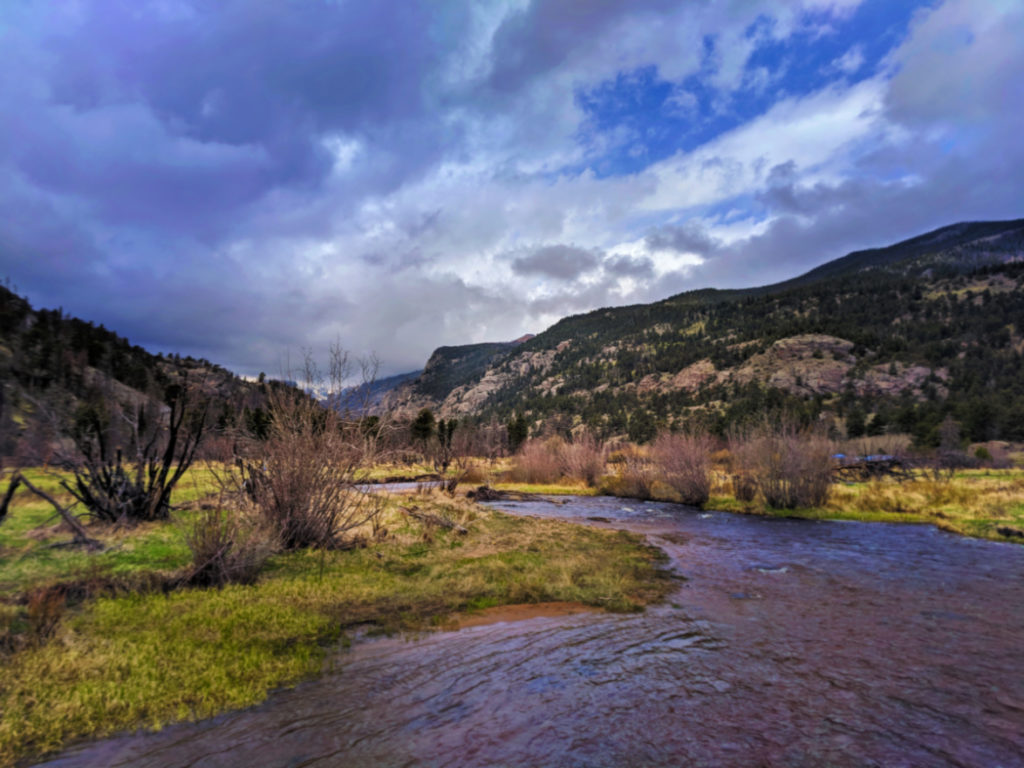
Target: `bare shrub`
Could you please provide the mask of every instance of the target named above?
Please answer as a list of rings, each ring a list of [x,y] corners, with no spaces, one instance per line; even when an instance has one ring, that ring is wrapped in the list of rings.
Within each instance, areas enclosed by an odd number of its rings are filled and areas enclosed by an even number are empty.
[[[598,440],[588,431],[583,431],[574,437],[573,442],[562,444],[559,450],[559,462],[562,474],[568,478],[585,483],[589,486],[595,486],[605,472],[606,462],[606,451],[602,443]]]
[[[714,441],[705,434],[688,434],[663,432],[656,439],[651,448],[653,462],[661,479],[679,495],[682,503],[697,506],[704,504],[710,496],[711,480],[711,455],[714,448]]]
[[[652,498],[654,485],[657,480],[657,470],[643,451],[633,446],[625,446],[616,451],[616,461],[617,471],[614,477],[608,478],[603,485],[605,492],[615,496],[627,497],[647,500]]]
[[[545,441],[535,440],[529,440],[523,443],[519,453],[514,457],[514,463],[509,475],[512,481],[536,484],[544,484],[557,482],[561,475],[560,460],[560,449],[563,441],[556,438]]]
[[[359,486],[365,470],[372,462],[377,440],[365,427],[362,413],[340,399],[351,370],[347,355],[336,346],[332,346],[329,378],[324,378],[307,352],[303,372],[305,383],[314,391],[327,392],[324,404],[298,389],[281,385],[268,388],[268,407],[272,419],[267,440],[250,442],[248,455],[236,459],[236,470],[223,478],[244,506],[251,507],[285,550],[309,547],[340,548],[351,544],[350,531],[373,521],[382,509],[383,497]]]
[[[163,398],[165,405],[161,409],[151,402],[134,407],[111,405],[112,399],[97,393],[80,406],[75,416],[73,438],[81,457],[66,463],[65,468],[74,472],[74,480],[61,478],[60,485],[87,509],[89,515],[103,522],[118,524],[169,519],[171,492],[194,460],[205,430],[209,400],[202,397],[197,405],[187,377],[167,387]]]
[[[734,496],[738,501],[747,502],[751,502],[756,498],[758,490],[758,484],[755,478],[745,474],[732,475],[732,488]]]
[[[66,592],[59,586],[38,588],[29,594],[27,606],[27,617],[30,635],[35,641],[40,642],[44,641],[53,635],[61,618],[65,612],[67,600]]]
[[[487,466],[478,462],[468,462],[461,476],[461,482],[476,484],[486,484],[490,482],[490,476],[491,472]]]
[[[185,534],[185,541],[192,555],[192,563],[183,583],[195,586],[223,586],[229,583],[249,584],[254,582],[266,561],[278,549],[273,537],[258,521],[244,521],[238,513],[218,509],[202,511]]]
[[[740,469],[739,476],[753,481],[765,502],[770,507],[785,509],[823,505],[827,501],[832,479],[832,446],[829,440],[819,433],[801,429],[791,424],[784,423],[779,425],[766,425],[745,436],[733,436],[731,450]],[[741,488],[746,494],[750,488]]]
[[[882,455],[904,459],[910,451],[910,437],[905,435],[892,434],[858,438],[840,442],[836,447],[837,452],[850,456],[875,456]]]

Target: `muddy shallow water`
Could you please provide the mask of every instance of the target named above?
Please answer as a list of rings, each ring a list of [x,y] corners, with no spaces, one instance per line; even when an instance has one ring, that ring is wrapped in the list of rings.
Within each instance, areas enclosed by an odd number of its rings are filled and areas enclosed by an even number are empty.
[[[129,735],[72,749],[46,766],[244,766],[248,767],[465,765],[664,766],[1024,766],[1024,547],[960,538],[929,527],[769,519],[700,512],[681,506],[600,498],[574,498],[563,504],[532,502],[495,505],[516,513],[568,518],[641,532],[670,555],[675,571],[686,578],[668,602],[637,615],[579,614],[473,626],[454,632],[360,642],[337,657],[335,673],[276,695],[259,707],[150,734]]]

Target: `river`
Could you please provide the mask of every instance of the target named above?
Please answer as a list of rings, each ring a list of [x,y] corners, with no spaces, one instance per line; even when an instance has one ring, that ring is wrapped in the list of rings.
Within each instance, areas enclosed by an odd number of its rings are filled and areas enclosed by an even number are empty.
[[[333,673],[274,695],[262,706],[195,723],[78,746],[44,765],[65,767],[104,766],[292,768],[319,766],[736,766],[763,768],[842,766],[977,766],[987,768],[1024,766],[1024,547],[962,538],[925,526],[822,522],[751,517],[610,498],[571,498],[565,503],[497,503],[510,512],[570,519],[640,532],[669,555],[681,585],[666,603],[632,615],[589,613],[498,623],[421,636],[361,641],[337,656]]]

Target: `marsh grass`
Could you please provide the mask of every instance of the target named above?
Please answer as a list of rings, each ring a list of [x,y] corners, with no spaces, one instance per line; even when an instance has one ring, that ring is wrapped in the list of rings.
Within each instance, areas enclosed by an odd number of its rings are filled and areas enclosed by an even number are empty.
[[[659,566],[661,554],[633,535],[538,519],[513,517],[439,494],[390,498],[381,518],[363,532],[369,546],[345,551],[301,550],[273,556],[254,585],[229,584],[220,589],[153,590],[93,598],[66,607],[48,630],[50,637],[7,653],[0,669],[0,765],[51,752],[77,738],[94,738],[136,727],[156,728],[173,721],[201,718],[261,702],[272,690],[318,674],[336,643],[356,627],[369,624],[381,631],[415,630],[440,624],[451,613],[504,604],[556,601],[578,602],[617,611],[633,611],[665,595],[673,585]],[[143,571],[168,565],[168,548],[180,569],[190,561],[179,524],[164,524],[121,531],[120,549],[97,555],[104,575],[119,567]],[[32,583],[60,581],[81,565],[75,553],[23,552],[21,576],[11,576],[12,560],[5,557],[0,572],[9,592]],[[466,536],[416,519],[401,510],[413,505],[430,515],[467,527]],[[0,605],[0,621],[24,621],[24,606]],[[25,517],[25,507],[0,528],[3,546],[12,546],[8,524]],[[58,559],[42,568],[27,562],[48,555]],[[125,557],[131,552],[132,561],[103,562],[102,557]]]

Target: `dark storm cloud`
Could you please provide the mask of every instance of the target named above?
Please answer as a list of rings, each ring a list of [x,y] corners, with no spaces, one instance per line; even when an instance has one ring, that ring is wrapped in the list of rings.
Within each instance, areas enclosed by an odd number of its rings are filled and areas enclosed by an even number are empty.
[[[682,225],[666,225],[652,231],[646,236],[645,241],[648,248],[655,251],[662,250],[684,253],[693,253],[703,256],[711,254],[718,246],[717,241],[709,235],[704,227],[696,223],[689,222]]]
[[[240,1],[183,3],[180,14],[168,14],[166,7],[126,0],[80,4],[76,13],[61,7],[33,23],[45,25],[45,45],[33,88],[5,89],[5,119],[0,138],[14,167],[35,184],[50,191],[82,197],[108,223],[166,227],[199,235],[226,228],[231,214],[280,186],[317,187],[334,165],[323,138],[337,134],[354,137],[401,157],[399,161],[361,170],[353,191],[388,190],[434,159],[445,137],[440,125],[419,119],[425,112],[423,77],[437,57],[425,29],[429,21],[417,5],[402,3],[332,3],[306,0],[284,4]],[[31,45],[9,30],[9,55],[0,58],[7,70],[17,67],[19,49]]]
[[[351,311],[340,290],[322,298],[305,283],[311,272],[293,242],[249,253],[241,263],[231,252],[237,238],[324,237],[365,195],[386,193],[435,163],[452,136],[441,115],[429,109],[426,83],[447,47],[445,35],[459,36],[459,16],[444,17],[444,29],[418,4],[399,2],[342,3],[302,0],[286,3],[217,2],[147,3],[131,0],[10,6],[0,10],[0,170],[0,276],[7,274],[40,305],[62,306],[83,317],[99,320],[158,350],[190,350],[247,370],[245,350],[300,342],[316,334],[326,314]],[[341,179],[331,178],[336,159],[329,150],[336,137],[360,148]],[[431,226],[436,214],[417,223],[419,232]]]
[[[494,62],[490,78],[491,84],[497,89],[507,91],[519,89],[533,79],[563,63],[579,48],[590,46],[626,16],[679,7],[675,0],[636,0],[627,4],[616,0],[590,0],[586,2],[565,2],[561,0],[535,0],[521,10],[508,16],[497,30],[494,37]]]
[[[628,255],[620,254],[607,257],[603,263],[604,270],[610,274],[621,277],[629,277],[641,279],[647,279],[654,276],[654,266],[652,260],[646,257],[633,257]]]
[[[511,265],[514,272],[521,275],[539,275],[567,281],[574,280],[583,274],[594,269],[600,262],[600,256],[597,252],[573,246],[559,245],[538,247],[529,254],[515,258]]]

